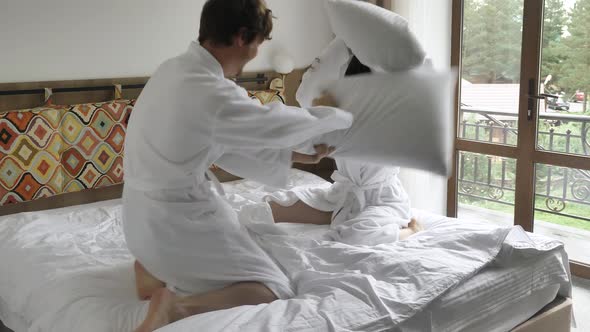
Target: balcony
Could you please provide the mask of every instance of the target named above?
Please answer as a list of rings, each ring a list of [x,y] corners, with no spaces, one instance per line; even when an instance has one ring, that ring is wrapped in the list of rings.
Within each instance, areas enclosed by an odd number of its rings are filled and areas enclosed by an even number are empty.
[[[572,259],[590,263],[590,171],[539,164],[536,167],[535,198],[535,232],[563,240]],[[463,152],[459,157],[458,190],[459,214],[460,218],[482,219],[501,224],[513,224],[516,163],[513,159]],[[538,146],[540,150],[590,156],[590,116],[582,114],[565,114],[554,112],[541,112],[539,125]],[[515,145],[517,141],[517,114],[505,112],[462,107],[460,115],[459,132],[463,139],[503,144]]]

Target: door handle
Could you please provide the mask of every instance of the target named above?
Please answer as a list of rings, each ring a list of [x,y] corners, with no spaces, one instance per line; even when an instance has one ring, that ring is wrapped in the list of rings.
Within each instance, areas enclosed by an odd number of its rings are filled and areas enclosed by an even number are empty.
[[[547,98],[559,98],[559,96],[544,93],[540,94],[537,94],[536,84],[536,80],[534,79],[530,79],[529,81],[528,104],[527,116],[527,120],[532,120],[535,107],[537,106],[535,101],[538,100],[543,100]]]
[[[542,94],[536,95],[530,95],[529,93],[529,98],[538,99],[542,100],[548,98],[555,98],[555,99],[559,98],[559,96],[543,93]]]
[[[528,98],[531,99],[538,100],[542,100],[546,98],[559,98],[559,96],[544,93],[540,94],[537,95],[536,83],[536,79],[530,79],[529,82],[529,87]]]

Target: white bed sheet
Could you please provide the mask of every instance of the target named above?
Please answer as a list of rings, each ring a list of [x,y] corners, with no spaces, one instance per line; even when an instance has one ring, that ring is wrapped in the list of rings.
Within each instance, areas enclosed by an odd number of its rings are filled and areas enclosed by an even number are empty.
[[[116,200],[75,207],[43,212],[14,215],[0,219],[0,266],[10,267],[0,272],[0,318],[15,331],[129,331],[144,317],[147,303],[135,299],[132,269],[132,258],[125,247],[120,227],[120,202]],[[553,299],[559,288],[566,288],[562,252],[554,251],[543,256],[534,263],[523,266],[515,259],[511,265],[500,268],[488,267],[477,275],[433,302],[422,312],[402,324],[404,330],[429,331],[452,331],[460,329],[475,331],[489,330],[493,327],[508,329],[525,320]],[[218,315],[225,316],[227,311],[193,317],[169,327],[166,331],[188,331]],[[254,183],[241,181],[225,187],[231,193],[250,191],[262,197],[268,189]],[[320,184],[324,181],[308,173],[293,171],[291,184],[312,183]],[[314,226],[287,225],[292,233],[321,234],[326,228]],[[418,217],[427,227],[436,223],[445,222],[446,218],[416,211]],[[248,307],[231,309],[235,313]]]

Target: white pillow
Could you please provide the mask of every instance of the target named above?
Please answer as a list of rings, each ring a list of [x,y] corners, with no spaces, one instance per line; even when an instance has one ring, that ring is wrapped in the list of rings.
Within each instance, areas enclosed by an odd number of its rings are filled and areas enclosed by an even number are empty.
[[[423,67],[415,70],[393,73],[381,73],[355,76],[341,79],[328,85],[326,90],[337,100],[339,108],[353,113],[354,119],[352,127],[347,130],[333,132],[314,139],[314,143],[324,143],[337,148],[332,156],[337,159],[347,159],[389,166],[398,166],[423,170],[446,176],[450,175],[453,135],[452,114],[452,104],[454,85],[454,75],[450,72],[437,72]]]
[[[323,50],[319,57],[315,59],[311,66],[302,77],[302,81],[296,93],[296,98],[302,108],[307,108],[311,107],[313,100],[320,96],[322,92],[319,90],[319,86],[334,81],[343,77],[350,62],[353,56],[344,42],[340,39],[336,38]]]
[[[379,71],[392,72],[417,67],[423,63],[425,56],[425,52],[415,37],[409,30],[407,21],[402,17],[390,11],[372,4],[361,1],[349,0],[326,0],[327,13],[334,33],[338,38],[342,39],[363,64]]]

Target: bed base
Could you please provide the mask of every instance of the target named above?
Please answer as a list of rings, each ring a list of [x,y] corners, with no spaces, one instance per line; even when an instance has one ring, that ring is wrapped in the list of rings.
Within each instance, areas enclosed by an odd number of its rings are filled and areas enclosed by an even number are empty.
[[[567,332],[571,331],[572,315],[573,301],[569,298],[557,297],[554,301],[546,306],[534,316],[525,322],[513,329],[511,332]]]
[[[546,306],[534,316],[512,330],[511,332],[571,332],[572,310],[573,301],[569,298],[557,297],[554,301]],[[0,320],[0,332],[14,332],[2,324]]]

